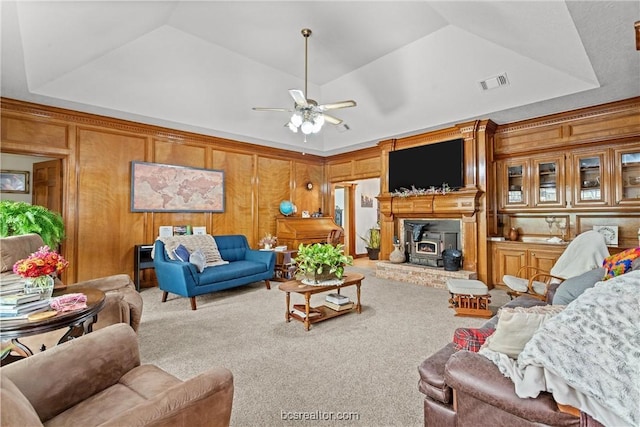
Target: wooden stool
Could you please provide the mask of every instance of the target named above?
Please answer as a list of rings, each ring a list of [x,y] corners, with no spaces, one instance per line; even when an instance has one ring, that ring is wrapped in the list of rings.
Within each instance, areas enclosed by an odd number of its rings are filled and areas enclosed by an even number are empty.
[[[490,297],[487,286],[482,282],[478,280],[464,279],[447,279],[447,287],[450,292],[451,296],[449,300],[449,307],[454,308],[457,316],[464,316],[490,318],[494,315],[489,309]]]

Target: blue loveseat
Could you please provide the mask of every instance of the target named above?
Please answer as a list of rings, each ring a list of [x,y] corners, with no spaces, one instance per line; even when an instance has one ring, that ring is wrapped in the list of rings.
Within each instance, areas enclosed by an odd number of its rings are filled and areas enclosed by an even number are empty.
[[[229,263],[205,267],[201,273],[193,263],[171,259],[165,248],[165,242],[159,239],[154,243],[154,267],[159,287],[163,292],[162,302],[166,301],[169,292],[182,296],[190,298],[192,310],[196,310],[195,296],[244,285],[258,281],[265,280],[266,288],[270,289],[269,280],[274,277],[275,257],[274,252],[250,249],[245,235],[222,235],[213,237],[221,258]],[[181,236],[179,242],[189,245],[189,236]],[[172,240],[168,245],[175,244]]]

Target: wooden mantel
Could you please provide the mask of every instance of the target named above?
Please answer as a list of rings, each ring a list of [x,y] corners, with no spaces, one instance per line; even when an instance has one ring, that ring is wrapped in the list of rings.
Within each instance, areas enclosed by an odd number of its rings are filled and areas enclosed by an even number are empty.
[[[445,194],[433,194],[403,197],[399,196],[378,196],[381,214],[391,217],[423,217],[427,215],[443,216],[448,218],[453,215],[458,216],[473,216],[480,208],[480,198],[483,192],[475,188],[473,189],[465,189]]]
[[[383,218],[383,224],[392,224],[394,230],[398,230],[399,226],[398,222],[405,219],[420,218],[461,219],[461,238],[463,257],[463,270],[478,272],[478,217],[477,213],[482,210],[481,201],[484,192],[476,188],[465,188],[461,190],[445,194],[434,194],[404,197],[387,195],[378,196],[381,214]]]

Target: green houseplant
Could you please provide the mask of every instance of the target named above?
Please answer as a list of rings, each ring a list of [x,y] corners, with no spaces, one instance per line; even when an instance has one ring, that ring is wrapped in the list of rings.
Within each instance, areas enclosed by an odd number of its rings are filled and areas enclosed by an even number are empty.
[[[369,229],[366,236],[359,236],[365,243],[369,259],[374,260],[378,259],[380,249],[381,237],[380,229],[375,227]]]
[[[344,245],[340,244],[336,245],[316,243],[316,244],[307,245],[301,244],[298,249],[297,255],[295,259],[297,266],[297,271],[296,275],[299,279],[303,278],[307,280],[316,283],[333,278],[342,278],[344,274],[344,266],[353,264],[353,257],[349,255],[344,255]]]
[[[46,245],[53,249],[57,248],[65,236],[65,227],[62,217],[58,214],[42,206],[8,200],[0,201],[0,237],[3,237],[33,233],[40,235]]]

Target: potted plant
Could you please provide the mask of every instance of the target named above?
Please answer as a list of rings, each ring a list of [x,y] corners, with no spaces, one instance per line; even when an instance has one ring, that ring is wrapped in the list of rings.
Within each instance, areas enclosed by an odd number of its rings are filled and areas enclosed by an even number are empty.
[[[59,214],[49,210],[42,206],[8,200],[4,200],[0,202],[0,237],[3,237],[33,233],[40,235],[46,245],[52,248],[57,248],[65,236],[65,229],[63,219]]]
[[[315,284],[332,279],[341,279],[344,274],[344,266],[353,264],[353,257],[349,255],[344,255],[344,245],[340,244],[335,245],[316,243],[317,244],[306,245],[302,244],[299,246],[295,260],[297,265],[296,277],[305,281],[305,283],[311,283]]]
[[[370,228],[367,232],[367,237],[359,236],[365,243],[368,255],[370,260],[377,260],[379,256],[381,237],[380,228]]]

